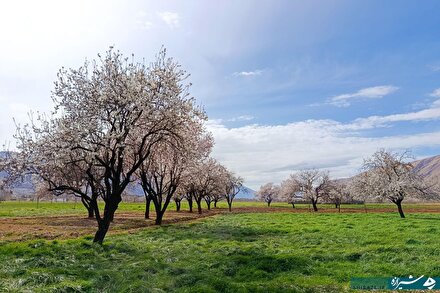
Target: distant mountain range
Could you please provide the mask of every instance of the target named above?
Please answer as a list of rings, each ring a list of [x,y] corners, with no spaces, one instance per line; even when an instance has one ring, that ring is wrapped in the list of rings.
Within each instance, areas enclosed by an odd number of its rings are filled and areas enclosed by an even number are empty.
[[[24,179],[19,182],[15,183],[12,189],[14,194],[18,196],[30,196],[35,192],[30,176],[26,176]],[[140,185],[134,182],[129,184],[125,191],[128,195],[132,195],[142,197],[145,195]],[[255,195],[255,191],[243,185],[243,188],[236,196],[237,199],[254,199]],[[3,151],[0,151],[0,158],[4,158],[7,156],[7,152]],[[0,180],[8,175],[4,172],[0,171]]]
[[[254,199],[255,197],[255,191],[245,186],[243,186],[242,190],[237,194],[235,198],[240,199]],[[144,193],[140,185],[135,183],[132,183],[127,187],[126,192],[127,194],[132,195],[143,197]]]
[[[423,159],[414,161],[411,163],[414,167],[413,171],[417,173],[427,181],[429,182],[436,183],[436,182],[440,184],[440,155],[429,157]],[[358,175],[353,176],[353,177],[337,179],[336,181],[347,183]]]
[[[415,161],[412,163],[414,166],[414,171],[421,175],[429,181],[436,181],[440,183],[440,155],[430,157]],[[20,182],[19,182],[14,186],[13,190],[14,194],[19,195],[31,195],[34,191],[34,189],[30,178],[25,178]],[[237,194],[236,199],[254,199],[256,192],[250,188],[244,186],[242,190]],[[132,183],[127,187],[126,191],[129,195],[144,196],[142,188],[137,183]],[[6,152],[0,152],[0,158],[4,158],[6,156]],[[0,179],[6,176],[5,172],[0,172]],[[351,178],[344,178],[346,179],[340,179],[343,181],[347,181]]]
[[[436,156],[430,157],[420,160],[414,161],[413,163],[414,169],[417,173],[425,178],[429,181],[435,181],[439,182],[440,180],[440,155]]]
[[[239,199],[255,199],[255,197],[256,191],[245,186],[244,185],[242,189],[236,196],[236,198]]]

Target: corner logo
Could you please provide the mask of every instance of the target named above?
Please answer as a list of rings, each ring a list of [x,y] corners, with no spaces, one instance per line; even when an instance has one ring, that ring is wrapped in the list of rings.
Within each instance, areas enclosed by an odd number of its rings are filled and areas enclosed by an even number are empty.
[[[440,285],[436,286],[440,282],[440,278],[425,277],[424,275],[416,278],[411,275],[408,277],[394,277],[390,278],[380,277],[357,277],[351,278],[350,285],[350,289],[367,290],[440,290]]]
[[[420,276],[421,277],[415,278],[411,275],[407,278],[400,278],[396,277],[392,278],[390,284],[394,290],[414,289],[418,289],[431,290],[435,288],[436,284],[436,280],[430,277],[424,277],[424,275]]]

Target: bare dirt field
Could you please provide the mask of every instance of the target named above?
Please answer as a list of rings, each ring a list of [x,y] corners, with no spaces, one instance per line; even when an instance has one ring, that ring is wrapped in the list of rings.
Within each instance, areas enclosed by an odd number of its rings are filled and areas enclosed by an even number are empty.
[[[15,241],[35,239],[58,239],[75,238],[80,236],[93,235],[96,230],[97,224],[95,219],[91,219],[78,215],[65,215],[63,216],[47,216],[25,217],[9,217],[0,219],[0,241]],[[111,234],[128,233],[150,226],[154,226],[154,217],[151,219],[144,219],[142,213],[137,212],[117,213],[108,233]],[[165,224],[188,221],[217,214],[219,212],[207,212],[202,214],[183,212],[179,213],[173,212],[168,212],[163,222]]]

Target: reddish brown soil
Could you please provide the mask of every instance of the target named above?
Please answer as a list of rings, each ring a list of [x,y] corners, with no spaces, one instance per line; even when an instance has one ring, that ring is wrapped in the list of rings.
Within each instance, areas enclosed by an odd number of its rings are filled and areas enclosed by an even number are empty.
[[[0,218],[0,242],[7,241],[19,241],[31,239],[59,239],[74,238],[87,235],[93,235],[96,230],[96,223],[95,219],[90,219],[77,215],[69,216],[47,216],[25,217],[10,217]],[[143,213],[137,212],[123,212],[115,214],[115,219],[110,228],[109,234],[128,233],[132,233],[140,229],[150,226],[154,226],[154,212],[151,220],[147,220],[143,218]],[[209,211],[204,210],[202,214],[194,213],[190,213],[186,211],[180,212],[167,211],[162,224],[170,224],[182,222],[193,221],[203,218],[225,213],[229,213],[227,209],[213,209]],[[240,207],[233,209],[232,213],[290,212],[293,213],[308,213],[313,212],[309,209],[303,208],[283,208],[277,207],[273,208],[267,207]],[[409,214],[414,213],[440,213],[440,206],[434,205],[415,208],[408,208],[404,211]],[[394,208],[390,207],[367,209],[368,213],[398,212]],[[365,209],[343,208],[340,213],[365,213]],[[318,213],[338,213],[338,209],[320,209]]]
[[[77,215],[66,215],[62,216],[47,216],[25,217],[10,217],[0,218],[0,242],[5,241],[16,241],[32,239],[60,239],[73,238],[88,235],[93,235],[97,228],[96,220]],[[125,213],[118,213],[110,227],[109,234],[127,233],[131,233],[139,229],[154,225],[154,217],[151,219],[144,219],[143,213],[131,212]],[[220,210],[213,212],[206,212],[202,214],[183,212],[178,213],[174,212],[167,212],[162,224],[168,224],[194,220],[205,217],[214,215],[220,212]]]

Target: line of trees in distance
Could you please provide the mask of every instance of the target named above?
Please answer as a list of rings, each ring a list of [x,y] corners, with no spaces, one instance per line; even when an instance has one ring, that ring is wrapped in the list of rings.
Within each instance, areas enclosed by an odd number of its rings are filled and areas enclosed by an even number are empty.
[[[395,152],[380,149],[369,158],[365,160],[361,169],[361,173],[347,180],[331,180],[328,171],[315,169],[303,170],[292,174],[279,185],[268,183],[261,186],[256,195],[259,200],[266,202],[269,207],[272,201],[285,201],[295,207],[295,203],[306,202],[312,205],[314,211],[318,211],[318,202],[334,203],[336,208],[340,208],[341,203],[346,202],[365,201],[379,202],[388,201],[395,204],[401,218],[406,218],[401,203],[407,198],[419,200],[439,200],[439,190],[437,182],[429,182],[415,171],[413,165],[408,161],[412,158],[409,151]]]

